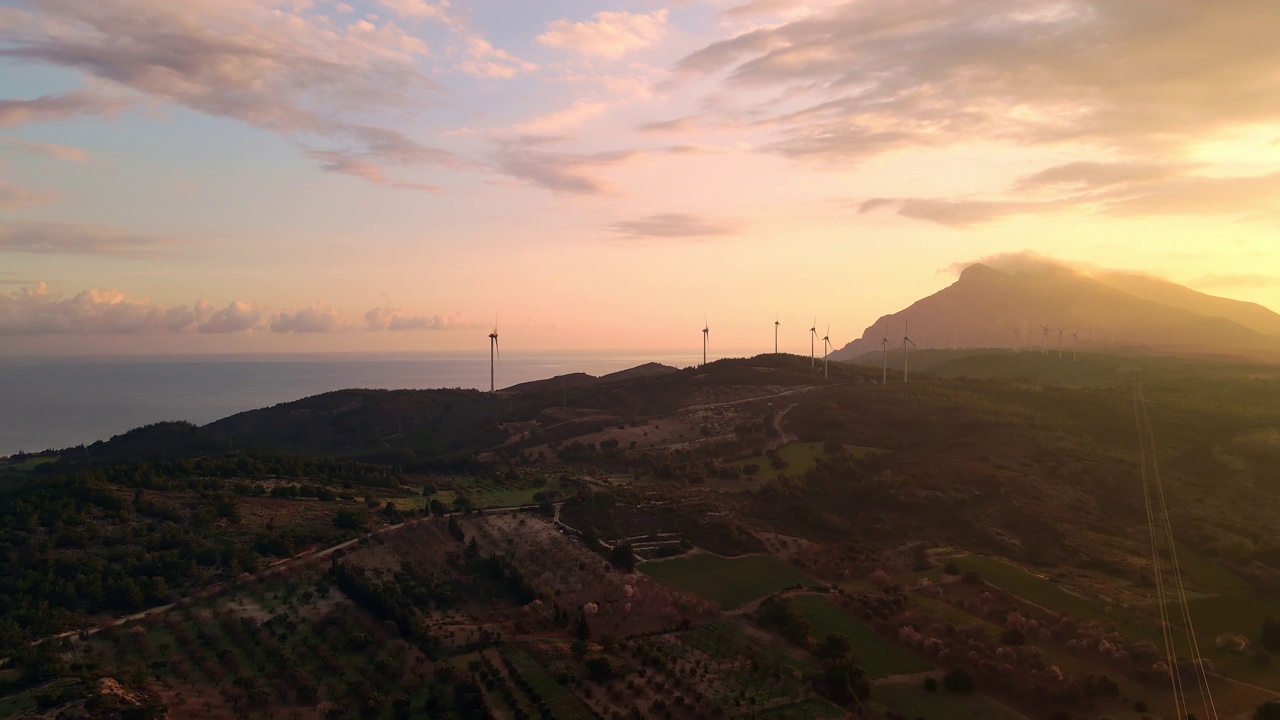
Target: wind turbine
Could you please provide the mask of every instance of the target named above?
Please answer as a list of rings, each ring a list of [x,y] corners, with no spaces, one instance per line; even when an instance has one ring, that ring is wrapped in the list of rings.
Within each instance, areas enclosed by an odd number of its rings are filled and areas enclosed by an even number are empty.
[[[908,354],[909,350],[908,345],[915,346],[915,344],[909,337],[909,322],[904,324],[904,335],[902,348],[904,352],[904,383],[908,382]]]
[[[1020,341],[1021,331],[1018,327],[1014,329],[1015,339],[1015,354],[1020,354]]]
[[[882,345],[884,356],[884,364],[882,381],[882,385],[887,385],[887,371],[888,353],[891,346],[888,335],[889,335],[889,325],[887,320],[885,326],[885,333],[882,339]]]
[[[830,346],[829,331],[829,324],[827,328],[827,334],[821,339],[824,343],[824,380],[826,380],[828,376],[828,358]]]
[[[495,359],[500,357],[500,353],[498,341],[497,321],[495,317],[495,323],[492,331],[488,336],[491,341],[491,392],[495,392]]]
[[[709,326],[704,315],[704,327],[702,331],[703,337],[703,365],[707,365],[707,352],[709,341]]]
[[[1062,359],[1063,334],[1067,326],[1062,326],[1064,327],[1058,328],[1059,335],[1058,350],[1058,359]]]
[[[1073,363],[1077,362],[1077,350],[1078,346],[1079,326],[1074,332],[1070,334],[1073,338]]]
[[[1048,344],[1049,332],[1051,329],[1051,327],[1047,325],[1042,325],[1043,332],[1044,344],[1043,349],[1044,355],[1048,357]]]
[[[810,330],[811,336],[811,369],[815,367],[815,347],[817,335],[816,334],[816,316]]]
[[[780,322],[777,315],[775,313],[775,324],[774,322],[775,330],[775,350],[774,355],[778,354],[778,333]]]

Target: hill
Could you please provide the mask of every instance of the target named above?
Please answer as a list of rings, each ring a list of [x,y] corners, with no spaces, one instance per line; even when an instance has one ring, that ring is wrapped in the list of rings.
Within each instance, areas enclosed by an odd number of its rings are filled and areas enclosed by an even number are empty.
[[[1153,353],[1280,360],[1280,315],[1258,305],[1206,295],[1168,281],[1134,274],[1106,271],[1086,274],[1061,265],[1042,263],[998,269],[981,263],[968,266],[953,284],[901,311],[880,317],[862,336],[832,354],[833,359],[850,360],[881,349],[881,339],[887,336],[894,348],[902,346],[902,335],[908,327],[918,348],[1022,348],[1057,353],[1060,347],[1068,352],[1073,345],[1092,351]]]
[[[613,718],[625,706],[653,707],[621,689],[659,674],[631,672],[663,653],[707,653],[730,664],[668,665],[682,675],[686,711],[652,717],[746,717],[736,699],[767,681],[784,717],[840,717],[851,696],[819,670],[842,643],[812,641],[844,634],[861,664],[841,677],[869,677],[871,702],[907,718],[940,697],[929,717],[958,717],[953,696],[879,677],[898,668],[966,669],[979,682],[975,704],[993,697],[1027,718],[1170,716],[1153,639],[1160,640],[1144,494],[1137,410],[1145,408],[1201,648],[1212,663],[1223,717],[1244,717],[1280,687],[1262,632],[1280,594],[1280,544],[1271,528],[1280,507],[1280,366],[1090,352],[1069,363],[1028,352],[922,349],[911,383],[879,384],[880,369],[835,362],[827,379],[799,356],[765,355],[673,371],[635,372],[615,381],[534,385],[498,392],[345,390],[233,416],[204,427],[173,423],[146,427],[59,458],[0,467],[5,497],[0,510],[0,649],[15,669],[0,669],[0,709],[59,703],[49,685],[121,676],[131,688],[155,691],[183,717],[279,717],[309,710],[319,697],[354,716],[391,717],[394,702],[463,717],[487,676],[509,718],[545,702]],[[101,628],[34,647],[34,639],[80,628]],[[154,612],[117,628],[110,618],[150,608]],[[479,656],[474,688],[459,670]],[[367,676],[388,692],[379,697],[359,681]]]

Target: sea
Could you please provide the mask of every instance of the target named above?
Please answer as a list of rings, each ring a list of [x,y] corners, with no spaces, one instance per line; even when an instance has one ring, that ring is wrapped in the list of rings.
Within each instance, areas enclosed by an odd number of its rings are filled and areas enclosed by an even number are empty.
[[[161,421],[182,420],[201,425],[238,413],[339,389],[358,388],[378,389],[489,388],[489,358],[487,354],[411,353],[310,354],[83,357],[0,357],[0,456],[90,444],[143,425]],[[599,376],[653,361],[684,368],[702,360],[691,351],[504,353],[496,372],[498,388],[578,372]]]

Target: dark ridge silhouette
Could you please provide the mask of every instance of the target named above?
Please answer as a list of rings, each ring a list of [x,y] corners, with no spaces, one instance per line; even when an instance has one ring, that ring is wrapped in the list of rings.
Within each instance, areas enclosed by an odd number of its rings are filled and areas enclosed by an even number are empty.
[[[1236,357],[1280,362],[1280,315],[1258,305],[1208,295],[1162,279],[1128,273],[1105,271],[1086,274],[1062,265],[1043,263],[1030,268],[1002,270],[978,262],[967,267],[953,284],[903,310],[879,318],[862,336],[833,353],[832,359],[849,360],[871,352],[879,352],[887,321],[889,339],[895,348],[900,348],[905,328],[909,325],[912,339],[920,349],[1014,348],[1016,329],[1021,330],[1021,347],[1043,350],[1047,325],[1049,351],[1056,356],[1060,340],[1064,353],[1070,353],[1074,340],[1069,334],[1079,328],[1078,346],[1081,351],[1136,352],[1192,356]]]

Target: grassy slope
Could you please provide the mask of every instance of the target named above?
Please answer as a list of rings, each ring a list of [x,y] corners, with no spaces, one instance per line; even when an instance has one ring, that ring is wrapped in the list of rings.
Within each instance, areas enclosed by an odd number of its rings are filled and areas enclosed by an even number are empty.
[[[832,634],[843,634],[849,638],[860,659],[860,665],[874,678],[879,678],[926,671],[932,668],[931,664],[884,639],[859,619],[834,604],[824,596],[805,594],[792,597],[793,606],[813,625],[813,636],[820,639]]]
[[[774,557],[765,555],[729,559],[707,554],[695,554],[671,560],[643,563],[639,569],[659,582],[680,590],[690,592],[718,603],[725,609],[732,609],[786,587],[798,584],[813,584],[813,580]]]

